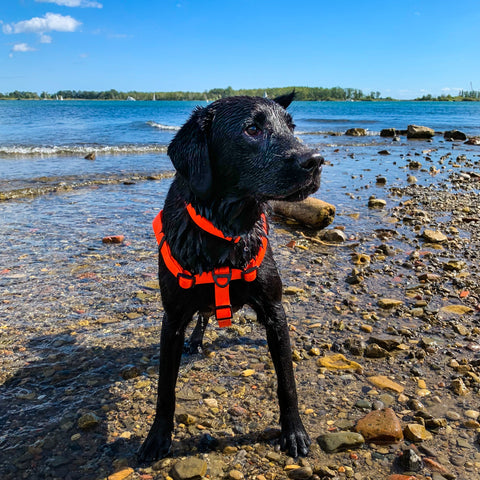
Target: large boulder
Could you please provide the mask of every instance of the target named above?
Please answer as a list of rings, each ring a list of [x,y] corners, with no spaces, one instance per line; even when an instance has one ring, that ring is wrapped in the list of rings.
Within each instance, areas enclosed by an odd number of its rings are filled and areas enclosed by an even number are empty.
[[[451,130],[449,131],[445,131],[444,134],[444,138],[448,141],[463,141],[467,140],[467,138],[466,134],[460,131],[456,130]]]
[[[409,125],[407,129],[407,138],[412,139],[429,139],[433,137],[435,133],[434,130],[428,127],[422,126],[413,125]]]
[[[274,201],[269,201],[274,213],[286,217],[291,218],[302,224],[319,229],[324,228],[333,222],[335,215],[335,206],[316,198],[310,197],[300,202]]]
[[[367,134],[366,130],[362,128],[350,128],[352,129],[348,129],[345,133],[345,135],[350,136],[366,136]]]

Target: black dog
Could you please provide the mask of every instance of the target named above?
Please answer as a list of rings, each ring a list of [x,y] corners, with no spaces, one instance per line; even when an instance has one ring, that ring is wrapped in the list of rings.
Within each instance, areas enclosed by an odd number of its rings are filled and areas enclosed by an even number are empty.
[[[266,235],[266,225],[263,214],[269,199],[297,201],[305,198],[319,188],[322,157],[304,145],[293,135],[294,126],[291,116],[285,111],[295,96],[293,92],[273,100],[256,97],[232,97],[221,99],[203,108],[198,107],[171,142],[167,152],[178,171],[166,198],[163,214],[159,217],[156,232],[160,244],[159,267],[159,280],[165,313],[161,331],[160,364],[156,417],[148,435],[139,452],[140,461],[156,460],[169,453],[174,425],[175,388],[184,342],[185,329],[195,313],[199,312],[199,322],[192,335],[191,346],[195,349],[200,346],[208,318],[215,312],[219,321],[228,323],[233,311],[247,304],[256,312],[258,321],[265,326],[268,344],[277,375],[281,431],[281,447],[294,457],[307,454],[310,441],[299,416],[288,329],[282,302],[282,285]],[[210,281],[202,283],[202,277]]]

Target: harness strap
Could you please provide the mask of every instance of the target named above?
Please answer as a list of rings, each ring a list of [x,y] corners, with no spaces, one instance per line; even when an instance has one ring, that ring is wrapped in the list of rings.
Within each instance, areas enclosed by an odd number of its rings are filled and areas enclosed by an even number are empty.
[[[180,287],[186,289],[192,288],[196,285],[214,283],[215,305],[215,314],[220,328],[230,326],[233,313],[230,297],[229,287],[231,280],[242,280],[247,282],[251,282],[255,280],[257,275],[257,271],[263,260],[267,249],[268,241],[267,235],[268,231],[268,227],[266,216],[262,213],[262,219],[265,236],[261,237],[262,244],[257,254],[247,265],[245,269],[233,268],[227,266],[216,268],[212,271],[199,274],[192,274],[181,266],[173,256],[163,231],[163,211],[160,212],[153,221],[152,225],[159,248],[160,253],[168,270],[176,277]],[[222,232],[218,229],[206,219],[197,214],[190,204],[189,214],[192,216],[191,210],[192,210],[195,216],[209,223],[207,232],[224,239],[236,243],[240,240],[240,237],[224,237]],[[200,220],[200,224],[192,217],[195,223],[203,229],[204,222]],[[221,236],[213,233],[211,227],[221,233]]]
[[[231,237],[225,236],[221,230],[214,226],[212,222],[197,213],[192,205],[189,202],[186,206],[188,212],[191,218],[198,227],[211,234],[218,237],[231,242],[236,243],[240,242],[241,236]]]

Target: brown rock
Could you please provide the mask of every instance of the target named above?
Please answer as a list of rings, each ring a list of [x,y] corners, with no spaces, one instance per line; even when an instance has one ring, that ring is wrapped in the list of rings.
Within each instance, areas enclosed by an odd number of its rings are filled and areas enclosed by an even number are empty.
[[[206,475],[208,465],[204,460],[194,457],[190,457],[186,459],[178,461],[174,466],[172,470],[172,475],[175,480],[197,480]]]
[[[380,410],[376,410],[369,413],[364,417],[358,421],[355,427],[355,431],[362,434],[367,442],[379,443],[386,444],[395,443],[403,440],[403,434],[399,419],[391,408],[388,408]]]
[[[88,160],[94,160],[96,159],[96,155],[95,152],[91,152],[87,154],[84,158]]]
[[[397,307],[403,304],[404,302],[400,300],[396,299],[386,298],[382,298],[378,300],[378,306],[383,309],[391,309],[395,307]]]
[[[433,459],[428,457],[423,457],[423,461],[425,465],[430,471],[439,473],[443,476],[448,479],[452,479],[456,477],[450,473],[445,467]]]
[[[300,202],[271,201],[270,204],[274,212],[279,215],[293,219],[307,226],[318,228],[324,228],[333,222],[335,215],[335,206],[316,198],[310,197]]]
[[[429,229],[425,229],[422,235],[425,240],[430,243],[442,243],[448,240],[447,236],[440,232]]]
[[[392,390],[398,393],[402,393],[405,387],[391,380],[387,377],[382,375],[375,376],[371,376],[367,379],[374,385],[379,388],[387,389]]]

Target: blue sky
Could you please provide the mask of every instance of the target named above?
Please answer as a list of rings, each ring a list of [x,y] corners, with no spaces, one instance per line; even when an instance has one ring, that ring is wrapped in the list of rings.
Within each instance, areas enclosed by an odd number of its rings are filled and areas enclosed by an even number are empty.
[[[379,90],[382,95],[397,98],[412,98],[424,94],[458,93],[458,89],[480,89],[480,1],[464,0],[458,3],[444,0],[363,1],[281,0],[2,0],[0,8],[0,92],[19,90],[56,92],[60,89],[166,91],[179,90],[202,91],[217,87],[243,88],[292,86],[349,87],[362,89],[366,93]]]

